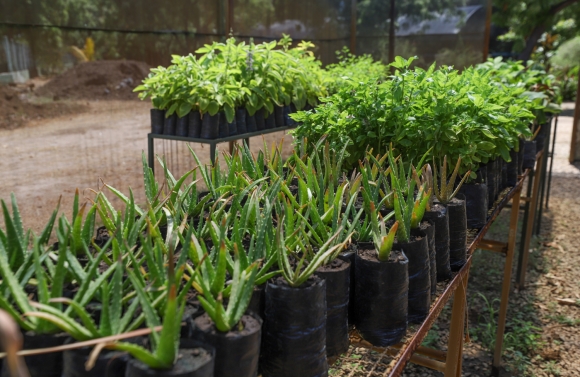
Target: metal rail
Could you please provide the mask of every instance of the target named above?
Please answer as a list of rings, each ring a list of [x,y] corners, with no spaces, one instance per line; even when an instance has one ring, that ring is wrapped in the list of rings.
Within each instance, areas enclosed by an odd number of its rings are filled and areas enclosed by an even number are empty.
[[[222,138],[212,139],[193,138],[171,135],[148,133],[148,164],[151,169],[154,170],[155,153],[154,146],[154,139],[159,139],[172,140],[196,143],[206,144],[210,145],[210,157],[212,164],[215,163],[216,148],[217,144],[228,142],[233,142],[239,140],[244,140],[249,147],[249,141],[250,137],[258,136],[278,132],[294,129],[297,126],[286,126],[246,133]]]

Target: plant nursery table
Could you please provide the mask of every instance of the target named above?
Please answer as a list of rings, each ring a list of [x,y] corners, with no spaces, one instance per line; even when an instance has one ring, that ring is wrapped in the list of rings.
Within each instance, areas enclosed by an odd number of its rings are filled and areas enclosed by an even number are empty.
[[[400,376],[409,361],[444,373],[445,377],[461,377],[463,345],[465,337],[466,301],[466,293],[468,280],[473,254],[476,249],[485,249],[506,255],[504,272],[493,366],[497,368],[501,359],[501,351],[504,334],[514,255],[521,193],[524,181],[531,171],[527,170],[519,178],[516,186],[504,190],[490,211],[486,225],[478,230],[473,229],[468,231],[468,246],[466,263],[449,282],[438,284],[437,296],[434,300],[427,318],[420,325],[410,325],[407,335],[401,343],[390,347],[375,347],[360,337],[356,330],[351,331],[351,346],[348,354],[356,352],[357,347],[375,351],[371,362],[364,361],[365,365],[360,365],[363,370],[354,370],[349,376]],[[449,338],[447,352],[420,346],[427,334],[451,298],[453,299]],[[493,222],[510,201],[512,201],[507,243],[484,238]]]
[[[222,138],[212,139],[193,138],[171,135],[148,133],[148,164],[150,168],[154,170],[155,151],[154,150],[154,139],[158,139],[173,140],[205,144],[210,145],[210,159],[213,165],[215,161],[216,155],[216,146],[221,143],[228,142],[233,142],[239,140],[244,140],[248,146],[250,137],[258,136],[276,132],[287,131],[295,128],[297,126],[287,126],[283,127],[279,127],[241,134],[231,136]]]

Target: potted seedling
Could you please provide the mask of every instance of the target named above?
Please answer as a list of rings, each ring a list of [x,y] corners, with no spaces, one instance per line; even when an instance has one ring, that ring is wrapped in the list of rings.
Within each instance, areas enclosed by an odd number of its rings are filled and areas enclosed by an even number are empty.
[[[315,271],[326,261],[338,255],[344,244],[332,245],[337,234],[331,236],[327,242],[315,252],[308,247],[302,234],[305,227],[298,222],[294,230],[289,229],[289,237],[285,236],[286,221],[283,216],[278,222],[275,243],[279,263],[283,275],[269,281],[266,288],[265,320],[261,359],[262,376],[267,377],[314,376],[325,375],[329,372],[326,357],[326,290],[325,281],[315,275]],[[293,207],[288,206],[291,212]]]
[[[404,252],[399,248],[393,247],[399,223],[395,222],[387,233],[385,221],[392,217],[392,214],[383,219],[371,201],[367,216],[370,220],[372,231],[372,242],[359,246],[355,259],[355,325],[362,337],[375,346],[385,347],[399,342],[406,333],[407,325],[409,280],[408,265],[408,260]]]
[[[228,260],[229,254],[226,249],[225,240],[226,227],[224,220],[220,226],[214,223],[212,227],[219,226],[220,242],[209,254],[215,255],[215,263],[211,263],[209,259],[204,256],[208,254],[204,245],[193,234],[189,253],[194,264],[200,266],[197,273],[192,277],[193,285],[199,293],[198,298],[206,313],[194,319],[194,336],[215,347],[216,351],[215,377],[235,376],[252,377],[257,375],[261,335],[261,320],[245,313],[251,298],[256,277],[258,263],[253,263],[246,268],[242,268],[241,255],[244,251],[238,251],[234,244],[234,259],[231,274],[231,280],[226,287],[226,276],[228,272]]]
[[[455,185],[459,164],[457,164],[448,182],[447,175],[446,158],[444,158],[444,162],[439,175],[434,163],[434,172],[436,179],[441,185],[434,184],[435,193],[438,203],[446,207],[448,213],[449,223],[449,253],[450,267],[452,271],[458,271],[464,264],[466,260],[467,242],[467,224],[465,200],[460,199],[456,197],[463,182],[467,179],[468,175],[464,175],[457,187]]]
[[[412,176],[413,168],[412,164],[406,172],[400,156],[396,162],[392,149],[388,152],[389,164],[389,173],[391,180],[391,186],[393,190],[393,199],[395,218],[399,224],[397,232],[397,247],[403,251],[409,260],[409,311],[408,316],[409,322],[418,323],[422,322],[429,312],[431,297],[430,264],[428,241],[426,234],[420,231],[421,222],[427,205],[430,199],[430,192],[425,192],[424,186],[419,188],[418,194],[414,194],[416,183]]]

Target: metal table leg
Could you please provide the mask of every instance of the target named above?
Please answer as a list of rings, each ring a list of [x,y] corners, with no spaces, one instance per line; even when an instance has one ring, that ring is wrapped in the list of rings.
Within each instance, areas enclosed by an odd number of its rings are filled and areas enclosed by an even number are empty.
[[[151,134],[148,134],[148,165],[154,173],[154,140]]]
[[[554,125],[554,129],[552,139],[552,143],[550,155],[550,164],[548,174],[548,185],[546,195],[546,199],[545,208],[547,209],[548,208],[551,186],[552,174],[554,158],[555,151],[555,147],[557,132],[558,120],[559,118],[556,114]]]
[[[536,226],[534,234],[538,236],[540,232],[543,210],[543,205],[546,186],[546,181],[549,152],[550,141],[551,131],[551,121],[548,125],[548,130],[544,147],[543,159],[541,168],[541,172],[540,193],[540,199],[538,203],[538,212],[536,220]]]
[[[213,166],[215,164],[216,156],[216,143],[210,143],[210,159]]]
[[[492,367],[494,371],[498,370],[501,363],[501,359],[503,342],[509,297],[511,281],[513,260],[515,251],[515,243],[518,225],[519,207],[521,193],[521,189],[513,196],[511,211],[509,233],[508,238],[506,259],[504,267],[504,271],[502,291],[500,305],[498,324],[496,338],[493,365]]]
[[[525,278],[529,254],[529,249],[533,231],[534,221],[536,213],[535,209],[537,205],[540,180],[540,173],[538,168],[543,162],[545,155],[541,154],[539,161],[536,162],[536,170],[530,174],[530,179],[534,178],[531,200],[528,213],[528,219],[524,218],[524,223],[525,229],[522,229],[523,240],[522,245],[520,248],[520,254],[519,259],[521,263],[519,264],[518,272],[517,285],[518,289],[523,289],[525,285]]]
[[[445,364],[445,368],[444,377],[460,377],[462,368],[462,359],[464,340],[465,336],[464,332],[465,328],[466,308],[467,303],[466,298],[467,285],[469,274],[465,274],[453,296],[453,301],[450,334],[449,333],[448,349]]]

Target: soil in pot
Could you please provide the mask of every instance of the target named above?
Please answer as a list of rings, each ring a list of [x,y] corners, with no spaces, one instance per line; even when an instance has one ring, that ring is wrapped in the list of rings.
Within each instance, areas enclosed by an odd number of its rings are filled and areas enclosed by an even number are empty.
[[[429,312],[431,299],[430,265],[428,243],[426,234],[417,229],[412,231],[411,239],[405,243],[396,242],[394,248],[402,250],[408,259],[409,290],[408,297],[408,321],[412,323],[420,323],[425,319]]]
[[[250,116],[247,112],[246,114],[246,124],[247,132],[255,132],[258,130],[254,114]]]
[[[507,179],[506,183],[507,187],[513,187],[517,184],[518,178],[518,152],[516,152],[513,148],[510,152],[510,156],[511,160],[507,165]]]
[[[24,361],[28,368],[31,377],[61,377],[63,366],[63,355],[61,351],[52,353],[30,356],[25,356]],[[23,349],[27,350],[60,346],[68,339],[68,334],[62,334],[46,335],[44,334],[38,335],[32,332],[27,332],[23,334]],[[7,363],[3,363],[0,368],[1,372],[0,377],[10,377]]]
[[[178,117],[176,121],[176,127],[175,134],[176,136],[187,137],[188,135],[188,126],[189,118],[187,114],[186,116],[182,117]]]
[[[180,346],[178,359],[172,369],[160,370],[150,368],[143,363],[135,359],[131,359],[128,363],[125,377],[214,377],[214,365],[213,350],[207,349],[210,347],[198,345],[200,346],[189,345],[191,347],[184,348],[183,340]]]
[[[326,300],[327,306],[326,313],[326,351],[327,357],[338,356],[348,350],[349,345],[348,322],[348,310],[350,283],[350,275],[351,265],[349,261],[345,261],[337,258],[327,265],[320,267],[315,274],[326,281]]]
[[[464,183],[459,192],[465,196],[466,205],[467,227],[470,229],[480,229],[487,223],[488,203],[488,196],[487,185],[480,183]]]
[[[248,132],[246,124],[246,118],[247,110],[244,108],[240,108],[236,109],[236,121],[238,134],[243,134]]]
[[[447,209],[449,213],[449,225],[450,247],[450,265],[452,271],[457,271],[466,263],[467,243],[467,225],[465,200],[463,200],[464,196],[459,194],[447,204]]]
[[[435,204],[431,206],[431,210],[425,212],[424,219],[433,222],[435,227],[435,241],[437,282],[445,281],[451,278],[451,273],[449,255],[449,221],[447,208],[440,204]]]
[[[163,134],[166,135],[175,135],[176,128],[177,114],[175,113],[170,116],[165,118]]]
[[[522,168],[525,169],[534,169],[535,165],[536,155],[537,152],[536,147],[536,141],[534,140],[530,141],[526,140],[523,145],[524,152],[523,153],[523,161]]]
[[[256,125],[257,130],[260,131],[266,129],[265,118],[265,111],[262,107],[262,109],[260,109],[254,114]]]
[[[425,219],[420,223],[420,230],[426,234],[427,238],[429,254],[430,285],[431,287],[431,300],[436,293],[437,287],[437,281],[436,258],[435,235],[435,226],[433,222],[429,220]]]
[[[488,201],[488,209],[492,208],[496,198],[497,194],[497,164],[495,160],[493,160],[488,162],[487,167],[487,179]]]
[[[354,267],[355,259],[355,255],[358,249],[358,245],[351,243],[339,256],[340,259],[350,262],[350,282],[349,293],[348,316],[348,322],[349,326],[354,326],[355,311],[354,308],[355,302],[354,298],[355,290],[355,271]],[[370,246],[366,248],[370,249],[374,248],[370,242]]]
[[[218,113],[212,116],[208,113],[204,113],[202,119],[202,125],[200,133],[200,138],[205,139],[214,139],[218,138],[219,134],[219,126],[220,114]]]
[[[250,315],[243,315],[240,321],[241,325],[241,329],[237,327],[226,333],[219,332],[210,317],[205,313],[194,320],[195,327],[193,333],[193,338],[202,341],[216,349],[214,373],[215,377],[253,377],[257,375],[260,350],[262,321]]]
[[[294,377],[298,376],[321,377],[328,375],[328,365],[326,357],[326,285],[324,280],[316,276],[312,276],[299,287],[290,287],[282,277],[274,278],[267,283],[265,295],[266,300],[263,342],[260,359],[262,377]]]
[[[356,281],[355,292],[355,324],[361,336],[375,346],[384,347],[398,343],[406,334],[407,324],[409,279],[408,270],[408,259],[402,251],[394,249],[388,262],[382,262],[378,260],[376,250],[374,248],[365,250],[360,248],[355,256],[355,277]]]
[[[194,138],[198,138],[200,137],[201,127],[201,117],[199,112],[197,111],[192,111],[187,115],[189,116],[188,127],[188,137]]]
[[[151,133],[156,134],[163,134],[164,125],[165,119],[165,112],[164,110],[156,109],[151,109],[150,111],[151,125]]]

